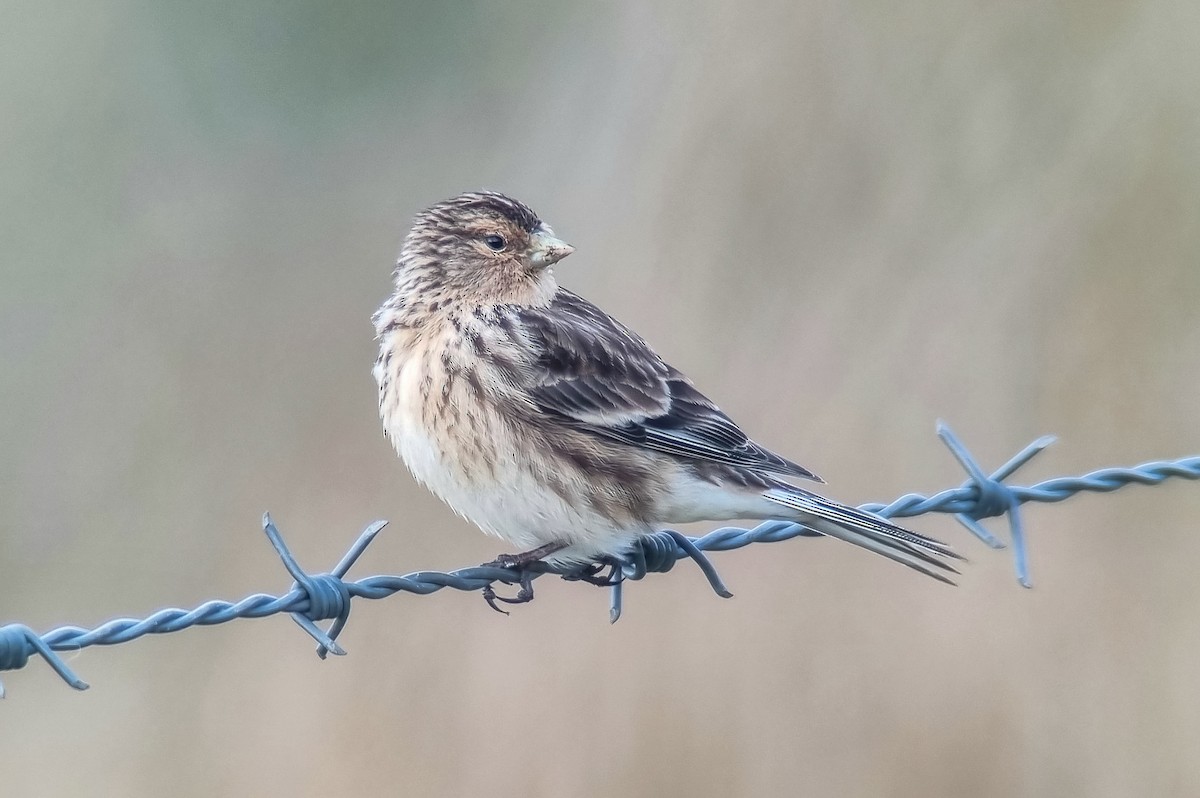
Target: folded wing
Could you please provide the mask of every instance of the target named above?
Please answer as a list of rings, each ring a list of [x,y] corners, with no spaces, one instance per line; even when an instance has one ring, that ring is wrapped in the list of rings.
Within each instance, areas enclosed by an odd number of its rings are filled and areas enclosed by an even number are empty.
[[[710,400],[693,387],[684,375],[663,361],[640,337],[582,298],[561,288],[548,308],[517,308],[520,332],[540,357],[520,378],[537,408],[591,434],[687,459],[707,461],[764,473],[822,481],[813,472],[756,444]]]

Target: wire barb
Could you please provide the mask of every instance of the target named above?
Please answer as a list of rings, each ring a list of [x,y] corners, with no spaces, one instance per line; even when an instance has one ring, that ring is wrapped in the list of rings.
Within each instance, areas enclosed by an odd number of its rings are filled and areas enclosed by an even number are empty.
[[[955,514],[955,519],[979,539],[994,549],[1003,549],[1006,545],[979,523],[984,518],[1007,515],[1010,527],[1010,537],[1013,546],[1015,568],[1018,581],[1025,588],[1032,588],[1029,574],[1027,550],[1020,511],[1020,503],[1014,490],[1001,482],[1057,440],[1054,436],[1043,436],[1028,445],[990,476],[985,473],[944,421],[938,420],[936,433],[971,478],[961,487],[975,490],[974,507],[968,511]]]
[[[616,623],[621,617],[623,602],[622,586],[625,579],[640,580],[650,573],[667,573],[680,559],[689,558],[695,562],[707,579],[714,593],[723,598],[732,598],[733,594],[726,588],[715,567],[690,538],[674,530],[661,530],[638,539],[630,552],[622,556],[610,556],[602,562],[578,566],[570,566],[569,570],[557,572],[566,581],[583,581],[611,589],[610,604],[610,623]],[[598,576],[606,567],[610,573],[603,577]]]
[[[650,573],[665,573],[685,557],[696,563],[717,595],[731,597],[706,553],[734,550],[755,543],[774,543],[798,537],[821,537],[820,533],[795,523],[770,519],[752,528],[722,527],[695,539],[669,529],[643,537],[628,556],[587,566],[537,564],[537,568],[468,567],[451,572],[419,571],[403,575],[379,575],[348,582],[343,577],[387,522],[379,521],[367,527],[330,573],[308,574],[298,564],[269,515],[265,515],[262,528],[295,583],[283,597],[256,593],[235,603],[213,600],[189,610],[168,607],[143,619],[117,618],[90,630],[68,625],[39,635],[23,624],[0,625],[0,671],[22,669],[32,654],[40,655],[72,688],[87,688],[55,652],[128,642],[148,634],[165,634],[196,626],[288,613],[317,643],[318,656],[346,653],[335,641],[346,625],[353,598],[380,599],[402,592],[425,596],[446,588],[475,592],[503,582],[532,592],[532,581],[546,573],[611,588],[610,621],[621,617],[623,584],[628,580],[640,580]],[[1008,514],[1018,581],[1029,587],[1025,539],[1018,508],[1026,502],[1057,503],[1081,492],[1111,492],[1129,484],[1155,485],[1172,478],[1200,480],[1200,456],[1146,463],[1132,468],[1106,468],[1082,476],[1050,479],[1029,487],[1004,485],[1004,480],[1055,440],[1049,437],[1038,438],[988,477],[946,424],[938,423],[938,435],[970,477],[963,485],[931,496],[909,493],[886,505],[873,503],[859,506],[884,517],[908,517],[934,512],[952,514],[969,530],[994,549],[1004,545],[980,524],[981,519]],[[319,629],[317,622],[333,619],[328,631]]]
[[[375,537],[386,525],[387,521],[377,521],[367,528],[331,572],[311,575],[304,571],[289,550],[268,512],[263,516],[263,530],[288,571],[295,581],[287,596],[297,594],[306,600],[306,606],[298,606],[290,613],[293,620],[318,643],[317,654],[322,660],[330,653],[343,657],[347,652],[335,642],[348,620],[351,606],[350,588],[342,578]],[[317,627],[316,622],[333,618],[329,631],[324,631]]]
[[[30,627],[20,624],[10,624],[0,628],[0,670],[18,670],[25,666],[31,653],[40,655],[68,685],[80,691],[88,689],[89,685],[78,678],[60,657]],[[6,697],[4,686],[0,681],[0,700]]]

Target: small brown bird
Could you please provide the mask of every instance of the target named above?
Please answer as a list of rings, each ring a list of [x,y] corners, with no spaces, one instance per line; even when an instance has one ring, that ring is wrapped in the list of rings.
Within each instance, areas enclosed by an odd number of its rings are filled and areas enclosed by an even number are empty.
[[[394,272],[394,292],[373,317],[381,350],[375,368],[383,428],[414,477],[469,521],[522,551],[507,560],[517,565],[539,559],[587,563],[626,552],[637,537],[667,525],[705,520],[784,518],[883,555],[946,583],[951,581],[938,571],[955,571],[943,558],[961,558],[943,544],[789,483],[788,478],[822,481],[807,469],[756,444],[683,374],[662,360],[643,339],[590,302],[556,284],[552,266],[574,251],[525,205],[502,194],[479,191],[441,202],[420,213],[406,238]]]

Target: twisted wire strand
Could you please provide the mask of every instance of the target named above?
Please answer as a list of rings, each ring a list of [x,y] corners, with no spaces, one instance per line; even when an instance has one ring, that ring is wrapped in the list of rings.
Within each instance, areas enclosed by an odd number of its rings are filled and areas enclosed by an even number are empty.
[[[418,571],[402,575],[381,575],[345,582],[344,575],[387,523],[379,520],[366,528],[339,563],[328,573],[308,574],[299,566],[269,515],[264,516],[263,529],[294,581],[284,595],[255,594],[233,602],[212,599],[192,609],[166,608],[141,619],[116,618],[91,629],[66,625],[39,635],[27,626],[15,623],[0,627],[0,671],[21,669],[34,654],[42,657],[72,688],[88,688],[55,652],[125,643],[149,634],[166,634],[197,626],[211,626],[242,618],[261,618],[285,612],[316,641],[318,656],[347,653],[335,641],[347,622],[353,599],[382,599],[401,592],[426,595],[448,588],[473,592],[497,583],[527,585],[544,573],[574,581],[582,580],[611,587],[610,621],[621,617],[623,583],[670,570],[682,558],[696,563],[717,595],[731,597],[705,553],[734,550],[755,543],[774,543],[798,537],[820,537],[819,533],[793,522],[771,520],[749,529],[723,526],[695,539],[667,529],[644,537],[629,556],[608,562],[609,572],[603,579],[595,576],[600,566],[539,566],[535,571],[479,565],[448,572]],[[970,476],[963,485],[928,496],[911,492],[887,504],[867,503],[860,508],[885,517],[910,517],[934,512],[954,515],[966,528],[994,549],[1007,545],[979,523],[984,518],[1007,515],[1017,576],[1021,585],[1029,587],[1027,555],[1018,507],[1029,502],[1060,502],[1081,492],[1110,492],[1130,484],[1157,485],[1168,479],[1200,480],[1200,455],[1172,461],[1153,461],[1130,468],[1105,468],[1077,477],[1052,478],[1031,486],[1008,486],[1002,482],[1055,440],[1047,437],[1036,440],[988,476],[946,426],[939,421],[937,433]],[[333,620],[328,631],[318,628],[318,621]]]

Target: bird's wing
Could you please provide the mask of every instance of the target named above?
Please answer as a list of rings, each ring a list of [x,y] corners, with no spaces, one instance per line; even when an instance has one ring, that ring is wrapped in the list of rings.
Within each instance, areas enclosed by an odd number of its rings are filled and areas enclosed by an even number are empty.
[[[598,436],[684,458],[707,461],[756,471],[822,481],[814,473],[752,442],[740,428],[710,400],[693,387],[682,373],[665,363],[638,335],[581,297],[560,288],[550,306],[543,308],[516,308],[521,333],[538,357],[516,378],[539,410]]]

